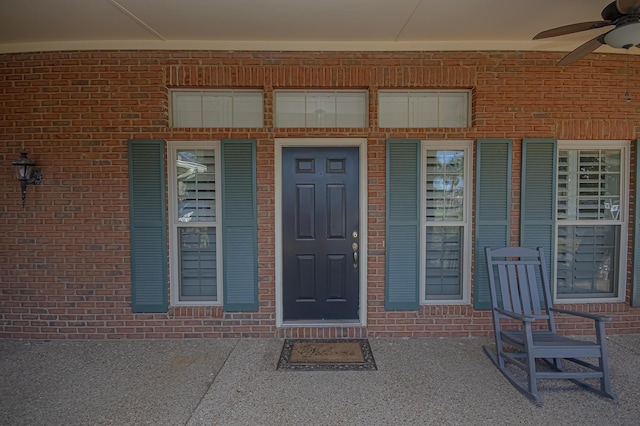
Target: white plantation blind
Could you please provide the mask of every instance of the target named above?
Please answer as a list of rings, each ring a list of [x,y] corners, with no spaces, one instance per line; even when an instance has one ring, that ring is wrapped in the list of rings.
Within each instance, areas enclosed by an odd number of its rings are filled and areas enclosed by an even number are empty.
[[[423,167],[424,205],[423,222],[425,231],[424,256],[425,272],[424,298],[428,301],[460,301],[464,298],[466,268],[465,249],[468,242],[465,236],[468,226],[468,219],[465,212],[468,196],[465,186],[468,170],[468,161],[469,143],[451,142],[439,145],[426,141],[423,146]]]
[[[619,220],[621,211],[620,199],[621,189],[621,150],[560,150],[558,160],[558,192],[557,196],[558,210],[558,220]]]
[[[216,197],[215,150],[210,150],[181,150],[177,152],[176,173],[178,222],[216,222]]]
[[[220,246],[219,213],[219,142],[170,142],[169,188],[171,204],[170,212],[171,228],[171,268],[172,304],[219,303],[221,298],[219,282],[221,276],[220,257],[218,251]]]
[[[463,260],[463,227],[445,227],[439,226],[437,227],[427,227],[426,234],[426,282],[425,291],[427,300],[458,299],[462,297],[463,273],[464,269]]]
[[[213,299],[217,296],[217,264],[216,229],[212,227],[186,227],[178,229],[180,244],[180,260],[179,264],[181,281],[180,286],[180,300],[188,300]]]
[[[623,149],[596,149],[579,147],[575,149],[558,149],[557,199],[557,257],[556,268],[557,286],[556,291],[558,299],[573,299],[618,297],[620,288],[620,267],[622,260],[622,234],[626,228],[626,204],[623,199],[626,183],[623,164],[625,154]]]
[[[463,150],[427,150],[426,161],[426,221],[462,221],[464,217],[464,166],[465,158]]]
[[[577,297],[578,298],[599,296],[615,296],[616,286],[618,279],[618,271],[620,236],[620,226],[608,225],[604,226],[592,225],[580,226],[558,226],[558,245],[557,290],[559,298]]]

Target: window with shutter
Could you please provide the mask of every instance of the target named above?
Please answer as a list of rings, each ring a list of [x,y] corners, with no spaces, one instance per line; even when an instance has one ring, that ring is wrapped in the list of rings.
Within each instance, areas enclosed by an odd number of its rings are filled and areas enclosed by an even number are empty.
[[[172,304],[221,304],[221,265],[218,253],[221,246],[221,233],[219,229],[219,185],[220,179],[219,164],[219,142],[202,143],[182,142],[169,142],[169,176],[171,247],[171,274]]]
[[[627,142],[608,142],[600,144],[603,148],[594,148],[594,142],[558,142],[557,179],[556,260],[556,298],[563,301],[575,300],[583,302],[587,299],[601,300],[606,299],[619,300],[624,297],[623,285],[626,280],[627,208],[628,179],[627,170],[629,146]]]
[[[423,166],[423,180],[424,208],[422,216],[422,226],[424,238],[422,260],[422,299],[426,304],[468,302],[469,296],[471,239],[470,212],[470,202],[471,190],[467,187],[471,180],[471,142],[461,142],[449,141],[445,142],[423,141],[422,146]]]

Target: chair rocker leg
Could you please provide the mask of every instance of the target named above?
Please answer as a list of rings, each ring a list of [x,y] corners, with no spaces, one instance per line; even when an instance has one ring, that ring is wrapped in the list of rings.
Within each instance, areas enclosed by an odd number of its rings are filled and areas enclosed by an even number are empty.
[[[486,354],[507,380],[518,390],[524,395],[530,399],[538,406],[542,406],[542,400],[540,396],[537,391],[536,386],[536,393],[532,392],[525,386],[507,369],[503,359],[499,354],[499,352],[497,356],[488,346],[483,346],[483,349]]]
[[[617,395],[611,391],[610,380],[606,371],[604,373],[604,377],[600,379],[600,388],[594,386],[581,379],[567,379],[570,381],[584,389],[594,393],[611,399],[615,402],[618,402]],[[545,359],[542,360],[550,367],[561,372],[565,371],[561,363],[561,358],[553,358],[553,360]]]
[[[570,381],[584,389],[601,396],[609,398],[614,402],[618,402],[618,398],[616,394],[606,389],[606,387],[601,384],[600,388],[593,386],[580,379],[569,379]]]

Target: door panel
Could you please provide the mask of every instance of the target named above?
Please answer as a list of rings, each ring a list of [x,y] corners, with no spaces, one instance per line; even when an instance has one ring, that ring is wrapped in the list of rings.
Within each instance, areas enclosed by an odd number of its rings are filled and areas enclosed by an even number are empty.
[[[353,232],[359,232],[359,168],[358,147],[284,147],[282,156],[283,292],[283,320],[357,319],[359,304],[359,266],[354,252],[358,252],[359,236],[353,236]]]

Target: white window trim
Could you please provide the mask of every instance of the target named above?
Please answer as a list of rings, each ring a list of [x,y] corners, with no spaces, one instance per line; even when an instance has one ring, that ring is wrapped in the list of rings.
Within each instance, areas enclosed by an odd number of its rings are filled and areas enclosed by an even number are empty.
[[[471,217],[472,213],[472,205],[473,157],[473,141],[469,140],[421,140],[420,200],[420,234],[419,238],[420,244],[420,304],[425,305],[456,305],[469,304],[471,291],[472,223]],[[439,226],[463,226],[463,248],[462,295],[461,299],[446,299],[430,300],[426,299],[426,238],[425,231],[427,226],[426,213],[426,160],[427,151],[432,149],[453,150],[463,150],[465,157],[465,166],[464,170],[465,182],[464,207],[463,212],[465,221],[461,222],[428,222],[432,225]]]
[[[613,297],[563,298],[558,298],[557,285],[553,284],[553,295],[554,303],[565,304],[603,303],[624,302],[626,295],[628,248],[629,193],[630,187],[630,142],[625,140],[558,140],[556,158],[559,157],[559,150],[621,149],[621,168],[620,172],[622,185],[620,197],[620,205],[626,207],[620,209],[620,217],[618,221],[604,220],[558,220],[556,216],[554,234],[555,256],[553,262],[554,277],[557,277],[557,255],[558,249],[557,226],[562,225],[592,225],[599,224],[603,225],[612,224],[620,226],[620,241],[618,271],[617,296]],[[557,182],[555,190],[557,193]]]
[[[222,270],[223,266],[221,210],[221,165],[220,160],[221,156],[220,141],[167,141],[168,153],[168,194],[169,204],[168,208],[169,226],[169,238],[170,302],[171,306],[223,306]],[[176,208],[178,204],[176,182],[177,177],[174,165],[177,159],[176,151],[180,149],[214,149],[215,155],[216,205],[216,223],[204,222],[185,223],[179,222]],[[216,227],[216,242],[217,292],[216,301],[179,301],[179,272],[178,227],[204,227]]]

